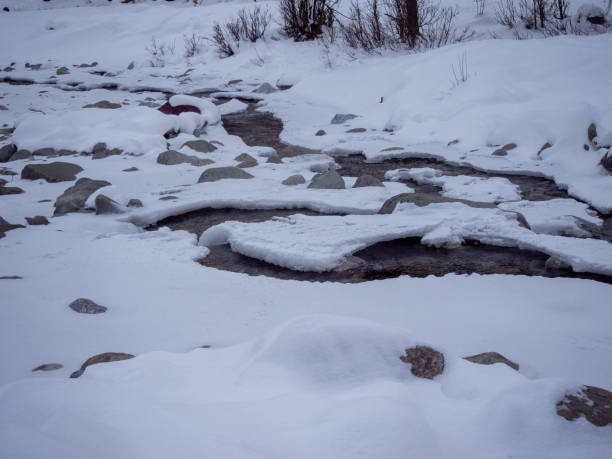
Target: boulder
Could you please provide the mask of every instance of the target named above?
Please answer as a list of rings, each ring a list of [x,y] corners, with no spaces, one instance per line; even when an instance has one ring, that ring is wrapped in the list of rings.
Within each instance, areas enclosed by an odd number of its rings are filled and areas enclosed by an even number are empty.
[[[44,157],[56,156],[57,154],[56,150],[53,148],[45,147],[47,148],[41,148],[33,151],[33,155],[36,156],[46,156]]]
[[[293,175],[285,179],[282,183],[283,185],[292,186],[303,184],[306,182],[304,177],[303,176],[298,174],[299,175]]]
[[[92,150],[92,159],[103,159],[109,156],[116,155],[120,155],[124,150],[117,148],[112,149],[108,149],[106,143],[100,142],[95,144]]]
[[[200,109],[197,107],[189,105],[181,105],[173,106],[168,102],[167,102],[157,109],[164,114],[177,115],[181,113],[186,112],[190,112],[201,113]]]
[[[256,159],[250,155],[246,153],[243,153],[234,158],[235,161],[239,161],[239,164],[236,166],[240,168],[245,168],[254,167],[258,165],[258,163]]]
[[[400,357],[401,361],[411,364],[411,373],[416,376],[421,378],[432,379],[443,372],[444,368],[444,355],[428,346],[420,346],[420,345],[405,350],[405,355]]]
[[[609,150],[605,155],[601,158],[600,163],[608,172],[612,172],[612,157],[609,156],[610,152]]]
[[[325,130],[318,130],[315,134],[315,136],[323,136],[327,134]]]
[[[201,139],[196,140],[191,140],[184,143],[181,148],[186,146],[198,152],[203,153],[209,153],[215,151],[217,148],[212,143]]]
[[[24,190],[18,187],[10,187],[0,186],[0,196],[9,195],[20,194],[24,193]]]
[[[337,114],[331,119],[331,124],[343,124],[348,121],[357,118],[357,115],[351,114]]]
[[[326,172],[317,174],[313,177],[308,187],[312,189],[344,189],[345,185],[344,181],[338,172],[331,170]]]
[[[224,179],[249,179],[254,177],[254,176],[237,167],[219,167],[215,168],[210,168],[205,170],[198,179],[198,183],[209,182],[213,182]]]
[[[121,104],[115,103],[110,102],[106,100],[102,100],[95,103],[89,104],[84,105],[83,108],[91,108],[110,109],[116,109],[121,108]]]
[[[126,172],[132,172],[140,170],[136,167],[131,167],[129,168],[124,169],[121,171]]]
[[[29,225],[35,226],[40,225],[47,225],[50,223],[46,217],[44,216],[36,216],[32,217],[26,217],[25,219]]]
[[[278,91],[278,89],[277,89],[265,81],[263,84],[262,84],[257,88],[252,91],[252,93],[261,94],[268,94],[273,93]]]
[[[103,194],[98,194],[95,199],[94,204],[96,212],[96,215],[111,214],[118,214],[123,213],[123,211],[120,204],[107,196]]]
[[[70,73],[69,69],[66,67],[61,67],[56,70],[56,75],[65,75]]]
[[[32,368],[32,372],[41,371],[54,371],[63,368],[63,365],[58,363],[49,363],[47,364],[43,364],[38,366],[33,369]]]
[[[17,148],[16,145],[12,144],[8,144],[3,146],[0,148],[0,162],[6,162],[17,152]]]
[[[91,300],[84,298],[78,298],[69,304],[69,308],[76,312],[86,314],[96,314],[103,313],[107,311],[107,307],[103,306],[97,304]]]
[[[165,165],[174,165],[186,163],[190,164],[194,166],[201,166],[208,165],[213,163],[213,161],[209,159],[199,158],[195,156],[191,155],[186,155],[182,153],[172,150],[167,151],[159,154],[157,158],[157,163]]]
[[[5,220],[0,216],[0,238],[4,237],[6,232],[15,229],[21,228],[25,228],[25,226],[23,225],[15,224],[11,224]]]
[[[129,200],[127,204],[127,207],[139,208],[143,207],[143,204],[141,200],[132,198],[132,199]]]
[[[384,187],[383,183],[377,178],[373,176],[365,174],[359,177],[358,178],[352,188],[365,187]]]
[[[70,378],[78,378],[83,374],[87,367],[96,364],[102,363],[106,363],[130,359],[134,357],[134,355],[125,353],[109,352],[99,354],[89,358],[81,365],[80,369],[74,372],[70,376]]]
[[[494,208],[497,206],[493,203],[479,202],[460,199],[449,198],[442,196],[437,193],[404,193],[388,198],[378,212],[380,214],[388,214],[393,213],[398,203],[412,203],[419,207],[426,206],[433,203],[454,202],[459,202],[475,208]]]
[[[575,392],[567,394],[556,405],[556,411],[558,415],[570,421],[584,416],[588,422],[598,427],[602,427],[612,423],[612,392],[606,390],[601,388],[590,386],[583,386]]]
[[[50,183],[53,183],[65,181],[72,181],[76,179],[76,174],[84,170],[81,167],[75,164],[64,162],[52,162],[54,163],[34,164],[29,164],[24,167],[21,173],[21,178],[23,179],[34,180],[43,179]]]
[[[55,207],[54,216],[63,215],[72,212],[79,212],[85,210],[85,204],[90,195],[102,187],[112,185],[108,182],[103,180],[94,180],[87,178],[80,178],[75,184],[64,191],[56,200],[54,205]]]
[[[489,365],[497,363],[501,363],[505,364],[513,369],[517,371],[519,370],[519,365],[513,362],[502,355],[496,352],[486,352],[479,354],[475,355],[466,357],[464,359],[474,363],[485,365]]]
[[[353,128],[346,131],[348,133],[363,133],[367,131],[367,129],[363,128]]]
[[[16,151],[10,158],[9,161],[13,161],[25,159],[29,159],[33,157],[32,153],[30,151],[23,149]]]

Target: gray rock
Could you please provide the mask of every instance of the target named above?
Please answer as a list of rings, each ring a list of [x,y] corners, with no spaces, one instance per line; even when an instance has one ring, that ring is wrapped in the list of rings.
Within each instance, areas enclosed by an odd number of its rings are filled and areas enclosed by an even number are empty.
[[[191,155],[186,155],[182,153],[172,150],[167,151],[159,154],[157,158],[157,163],[165,165],[174,165],[187,163],[196,166],[201,166],[208,165],[213,163],[213,161],[209,159],[199,158],[195,156]]]
[[[498,148],[500,149],[496,149],[492,154],[492,155],[497,156],[507,156],[507,154],[508,154],[506,150],[502,148]]]
[[[126,172],[132,172],[140,170],[136,167],[131,167],[129,168],[124,169],[121,171]]]
[[[612,157],[609,156],[610,151],[609,151],[601,158],[600,163],[604,169],[605,169],[609,172],[612,172]]]
[[[47,147],[48,148],[42,148],[35,150],[34,149],[33,155],[36,156],[44,156],[48,157],[53,156],[57,156],[57,153],[55,149]]]
[[[200,139],[196,140],[191,140],[184,143],[181,148],[186,146],[198,152],[203,153],[209,153],[215,151],[217,148],[210,142]]]
[[[193,131],[193,135],[196,137],[201,137],[201,136],[206,134],[207,133],[206,126],[202,126],[197,128]]]
[[[127,68],[129,70],[133,70],[135,66],[135,64],[132,60],[132,63],[131,61]]]
[[[103,180],[94,180],[87,178],[80,178],[75,184],[64,191],[64,193],[57,198],[54,205],[55,207],[54,216],[63,215],[72,212],[79,212],[85,210],[85,204],[90,195],[102,187],[112,185],[108,182]]]
[[[127,207],[139,208],[143,207],[143,204],[141,200],[132,198],[132,199],[129,200],[127,204]]]
[[[387,199],[381,208],[378,213],[381,214],[391,214],[399,203],[412,203],[419,207],[427,206],[434,203],[459,202],[475,208],[494,208],[497,206],[493,203],[479,202],[450,198],[442,196],[437,193],[403,193]]]
[[[597,128],[595,124],[593,123],[592,123],[588,126],[587,133],[587,134],[589,141],[593,142],[593,141],[597,136]]]
[[[519,370],[519,365],[513,362],[502,355],[496,352],[486,352],[479,354],[475,355],[466,357],[464,359],[474,363],[485,365],[489,365],[497,363],[502,363],[507,365],[513,369],[517,371]]]
[[[363,128],[353,128],[346,131],[348,133],[363,133],[367,131],[367,129]]]
[[[303,184],[306,182],[304,177],[301,175],[293,175],[283,180],[282,185],[293,186]]]
[[[89,104],[84,105],[83,108],[91,108],[110,109],[116,109],[121,108],[121,104],[115,103],[110,102],[106,100],[102,100],[95,103]]]
[[[33,157],[32,153],[30,151],[23,149],[16,151],[10,158],[9,161],[14,161],[18,160],[29,159]]]
[[[402,147],[387,147],[389,148],[382,149],[381,152],[398,151],[402,151],[405,149]]]
[[[337,114],[331,119],[331,124],[343,124],[348,121],[357,118],[357,115],[351,114]]]
[[[549,272],[554,272],[562,270],[571,270],[571,265],[555,257],[550,256],[545,263],[545,270]]]
[[[107,311],[107,307],[103,306],[97,304],[91,300],[84,298],[78,298],[69,304],[69,307],[74,311],[79,313],[88,314],[98,314],[103,313]]]
[[[0,196],[9,195],[21,194],[24,193],[24,190],[18,187],[7,187],[3,186],[1,187],[0,188]]]
[[[331,170],[326,172],[315,175],[308,186],[308,188],[315,189],[344,189],[345,185],[344,181],[340,175],[335,170]]]
[[[553,145],[548,142],[542,145],[542,146],[537,153],[539,157],[543,151],[547,149],[553,147],[551,146]]]
[[[513,143],[508,143],[510,144],[506,144],[501,148],[507,151],[510,150],[515,149],[517,146],[517,144]]]
[[[443,354],[427,346],[417,346],[405,350],[405,355],[400,357],[401,361],[411,364],[411,373],[416,376],[421,378],[432,379],[443,372],[445,362]]]
[[[267,158],[266,163],[280,164],[283,163],[282,159],[280,158],[276,152],[273,152],[275,153],[269,155]]]
[[[70,378],[78,378],[85,372],[86,368],[92,365],[103,363],[107,363],[129,359],[134,358],[134,355],[125,353],[109,352],[99,354],[89,358],[81,365],[80,369],[76,371],[71,374]]]
[[[293,157],[310,154],[316,154],[320,153],[320,151],[299,146],[295,145],[287,145],[281,149],[278,153],[280,158]]]
[[[21,173],[21,178],[23,179],[34,180],[43,179],[50,183],[54,183],[64,181],[72,181],[76,179],[76,174],[84,170],[81,167],[75,164],[64,162],[52,162],[54,163],[36,164],[29,164],[24,167]]]
[[[273,93],[278,91],[278,89],[277,89],[268,83],[266,82],[262,84],[259,87],[252,91],[252,93],[263,94],[268,94]]]
[[[123,213],[123,211],[120,204],[107,196],[102,194],[98,194],[95,199],[94,204],[96,212],[96,215],[111,214],[116,214]]]
[[[254,177],[254,176],[237,167],[219,167],[215,168],[210,168],[205,170],[198,179],[198,183],[209,182],[213,182],[224,179],[249,179]]]
[[[252,160],[256,160],[254,157],[246,153],[242,153],[234,158],[234,160],[239,162]]]
[[[353,188],[366,187],[384,187],[383,183],[377,178],[373,176],[369,175],[366,174],[359,177],[356,181],[353,187]]]
[[[451,146],[459,143],[459,139],[455,139],[450,141],[447,143],[447,146]]]
[[[0,162],[6,162],[17,152],[17,148],[16,145],[12,144],[8,144],[3,146],[0,148]]]
[[[26,217],[25,219],[29,225],[35,226],[38,225],[47,225],[50,223],[46,217],[44,216],[37,216],[33,217]]]
[[[108,150],[106,143],[100,142],[95,144],[92,150],[92,159],[103,159],[109,156],[116,155],[120,155],[123,151],[122,149],[116,148]]]
[[[56,70],[56,75],[65,75],[70,73],[69,69],[66,67],[61,67]]]
[[[54,371],[63,368],[63,365],[58,363],[49,363],[47,364],[43,364],[33,369],[32,368],[32,372],[41,371]]]
[[[179,198],[176,196],[170,195],[168,196],[164,196],[159,198],[159,200],[175,200]]]
[[[602,427],[612,423],[612,393],[604,389],[591,386],[582,386],[577,392],[566,394],[563,399],[556,403],[556,411],[558,415],[570,421],[584,416],[588,422],[598,427]]]
[[[21,228],[25,228],[25,226],[23,225],[15,224],[11,224],[5,220],[1,217],[0,218],[0,238],[4,237],[6,232],[10,231],[11,230]]]
[[[245,168],[254,167],[258,165],[258,163],[256,159],[250,155],[246,153],[243,153],[234,158],[235,161],[239,161],[240,163],[236,166],[240,168]]]
[[[323,136],[327,134],[325,130],[318,130],[315,134],[315,136]]]

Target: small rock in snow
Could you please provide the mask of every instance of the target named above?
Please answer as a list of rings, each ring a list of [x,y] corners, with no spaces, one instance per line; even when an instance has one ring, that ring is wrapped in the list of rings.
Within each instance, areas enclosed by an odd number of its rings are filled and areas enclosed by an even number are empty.
[[[95,199],[94,204],[96,211],[96,215],[111,214],[118,214],[123,212],[119,203],[115,201],[107,196],[103,194],[98,194]]]
[[[337,114],[331,119],[331,124],[342,124],[352,119],[358,118],[357,117],[357,115],[351,114]]]
[[[32,368],[32,372],[41,371],[54,371],[63,368],[63,365],[58,363],[50,363],[46,364],[43,364],[33,369]]]
[[[201,139],[196,140],[191,140],[184,143],[181,147],[182,148],[186,146],[198,152],[203,153],[209,153],[215,151],[217,148],[212,143]]]
[[[362,133],[367,131],[367,129],[363,128],[353,128],[346,131],[348,133]]]
[[[567,270],[571,269],[571,266],[567,263],[555,257],[550,256],[546,261],[545,264],[545,270],[549,272],[555,272],[561,270]]]
[[[63,215],[72,212],[77,212],[85,210],[85,204],[90,195],[102,187],[112,185],[108,182],[103,180],[94,180],[87,178],[80,178],[75,184],[64,191],[56,200],[54,205],[55,207],[54,216]]]
[[[334,170],[331,170],[326,172],[315,175],[308,186],[308,188],[315,189],[345,189],[345,184],[343,179],[338,172]]]
[[[507,156],[507,154],[508,154],[506,150],[502,148],[498,148],[500,149],[496,149],[492,154],[492,155],[497,156]]]
[[[201,158],[192,155],[188,155],[172,150],[168,150],[168,151],[160,153],[157,158],[157,163],[164,165],[175,165],[187,163],[196,166],[201,166],[208,165],[213,163],[213,161],[209,159]]]
[[[16,145],[12,144],[8,144],[3,146],[0,148],[0,162],[6,162],[17,152],[17,148]]]
[[[46,148],[42,148],[35,150],[34,149],[33,155],[36,156],[47,156],[45,157],[57,156],[57,152],[54,148],[44,147]]]
[[[144,206],[143,205],[142,201],[138,199],[133,198],[128,201],[127,206],[128,207],[140,208]]]
[[[519,370],[519,365],[513,362],[502,355],[496,352],[487,352],[475,355],[466,357],[464,359],[474,363],[485,365],[489,365],[497,363],[503,363],[507,365],[517,371]]]
[[[38,225],[47,225],[50,223],[46,217],[44,216],[36,216],[32,217],[26,217],[25,219],[29,225],[35,226]]]
[[[595,124],[593,123],[591,123],[588,127],[587,131],[587,135],[590,142],[592,142],[597,136],[597,128]]]
[[[299,184],[303,184],[306,182],[304,177],[303,176],[298,174],[299,175],[293,175],[283,180],[282,184],[285,185],[290,186],[294,186]]]
[[[373,176],[365,174],[366,175],[363,175],[358,178],[353,186],[353,188],[365,187],[369,187],[373,186],[378,187],[384,187],[383,183],[380,180]]]
[[[33,157],[32,153],[30,151],[23,149],[16,151],[10,158],[9,161],[13,161],[25,159],[29,159]]]
[[[444,368],[444,355],[428,346],[417,346],[405,350],[405,355],[400,357],[403,362],[411,364],[411,373],[416,376],[421,378],[432,379],[443,372]]]
[[[612,172],[612,157],[609,156],[609,151],[601,158],[600,163],[608,172]]]
[[[210,168],[205,170],[198,179],[198,183],[208,182],[212,182],[224,179],[249,179],[254,177],[254,176],[237,167],[219,167],[215,168]]]
[[[103,306],[97,304],[91,300],[84,298],[78,298],[69,304],[70,309],[76,312],[86,314],[98,314],[103,313],[107,311],[107,307]]]
[[[565,395],[563,399],[556,404],[556,411],[558,415],[570,421],[572,421],[580,417],[584,416],[588,422],[598,427],[602,427],[612,423],[612,393],[604,389],[591,386],[583,386],[577,392]]]
[[[29,164],[24,167],[21,173],[21,178],[23,179],[34,180],[43,179],[50,183],[54,183],[64,181],[72,181],[76,179],[76,174],[84,170],[81,167],[75,164],[64,162],[52,162],[54,163],[42,164]]]
[[[107,352],[105,353],[99,354],[89,358],[81,365],[80,369],[74,372],[70,376],[70,378],[78,378],[83,374],[87,367],[95,364],[106,363],[130,359],[134,357],[134,355],[126,353]]]
[[[537,153],[539,157],[543,151],[547,149],[552,147],[552,144],[548,142],[542,145],[542,146]]]
[[[65,75],[70,73],[69,69],[66,67],[61,67],[56,70],[56,75]]]
[[[115,103],[110,102],[106,100],[102,100],[95,103],[84,105],[83,108],[90,108],[111,109],[116,109],[121,108],[121,104]]]
[[[131,167],[129,168],[124,169],[121,171],[126,172],[132,172],[140,170],[136,167]]]
[[[0,189],[0,196],[9,195],[20,194],[24,193],[24,190],[18,187],[9,187],[1,186]]]
[[[4,237],[6,232],[15,229],[21,228],[25,228],[25,226],[23,225],[15,224],[11,224],[5,220],[0,216],[0,238]]]
[[[318,130],[315,134],[315,136],[323,136],[327,134],[325,130]]]

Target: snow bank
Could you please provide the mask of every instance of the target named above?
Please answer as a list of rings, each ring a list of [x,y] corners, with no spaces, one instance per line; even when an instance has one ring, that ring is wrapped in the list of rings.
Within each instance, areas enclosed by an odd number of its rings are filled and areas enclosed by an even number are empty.
[[[174,107],[182,105],[189,105],[197,107],[200,111],[202,117],[206,124],[211,125],[217,124],[221,119],[221,114],[219,108],[209,100],[202,98],[179,94],[181,95],[174,95],[169,98],[169,104]]]

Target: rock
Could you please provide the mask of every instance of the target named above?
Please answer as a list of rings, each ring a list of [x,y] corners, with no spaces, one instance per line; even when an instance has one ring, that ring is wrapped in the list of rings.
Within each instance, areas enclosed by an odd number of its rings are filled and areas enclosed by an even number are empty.
[[[514,143],[511,143],[507,144],[500,148],[507,151],[510,150],[514,149],[518,146]]]
[[[6,106],[2,105],[0,105],[0,111],[6,111],[9,109]]]
[[[597,128],[595,124],[593,123],[592,123],[588,126],[587,133],[588,139],[591,143],[597,136]]]
[[[143,207],[143,204],[141,200],[133,198],[128,201],[127,206],[128,207],[140,208]]]
[[[116,148],[109,150],[104,142],[99,142],[94,145],[92,152],[92,159],[103,159],[109,156],[114,155],[120,155],[123,151],[122,149]]]
[[[48,148],[41,148],[34,151],[33,154],[35,156],[44,156],[48,157],[52,156],[56,156],[57,154],[56,150],[54,148],[50,148],[46,147]]]
[[[58,363],[51,363],[47,364],[43,364],[33,369],[32,368],[32,372],[41,371],[54,371],[63,368],[63,365]]]
[[[30,151],[23,149],[16,151],[10,158],[9,161],[13,161],[25,159],[29,159],[33,157],[32,153]]]
[[[274,154],[270,154],[267,158],[266,163],[281,164],[283,163],[282,159],[280,158],[276,152],[272,153]]]
[[[588,422],[598,427],[602,427],[612,423],[612,393],[604,389],[591,386],[582,386],[578,391],[565,395],[563,399],[556,404],[556,411],[558,415],[570,421],[572,421],[580,417],[584,416]]]
[[[335,170],[331,170],[326,172],[317,174],[313,177],[308,187],[312,189],[344,189],[345,185],[344,181],[340,175]]]
[[[84,105],[83,108],[91,108],[110,109],[116,109],[121,108],[121,104],[115,103],[110,102],[106,100],[102,100],[95,103],[91,104]]]
[[[416,376],[421,378],[432,379],[443,372],[444,368],[444,355],[428,346],[417,346],[405,350],[405,355],[400,357],[403,362],[412,364],[411,373]]]
[[[600,7],[589,3],[583,3],[578,9],[577,14],[578,22],[584,19],[590,23],[596,25],[601,25],[605,24],[605,14],[604,10]]]
[[[129,70],[133,70],[135,66],[135,64],[132,60],[132,63],[131,61],[127,68]]]
[[[29,225],[35,226],[38,225],[47,225],[50,223],[46,217],[44,216],[37,216],[33,217],[26,217],[25,219]]]
[[[503,363],[507,365],[513,369],[517,371],[519,370],[519,365],[506,358],[502,355],[496,352],[486,352],[479,354],[475,355],[466,357],[464,359],[474,363],[485,365],[489,365],[497,363]]]
[[[227,84],[230,85],[234,85],[242,82],[244,80],[240,79],[231,79],[233,80],[229,80]]]
[[[343,124],[349,120],[357,118],[357,115],[351,114],[337,114],[331,119],[331,124]]]
[[[11,224],[5,220],[1,217],[0,218],[0,238],[4,237],[6,232],[10,231],[11,230],[21,228],[25,228],[25,226],[23,225],[15,224]]]
[[[159,154],[157,158],[157,163],[165,165],[174,165],[187,163],[196,166],[201,166],[208,165],[213,163],[213,161],[209,159],[199,158],[195,156],[191,155],[186,155],[182,153],[172,150],[167,151]]]
[[[3,146],[0,148],[0,162],[6,162],[17,152],[17,148],[16,145],[12,144],[8,144]]]
[[[129,168],[124,169],[121,171],[126,172],[132,172],[140,170],[136,167],[131,167]]]
[[[555,257],[550,256],[545,263],[545,270],[549,272],[555,272],[561,270],[571,270],[571,265]]]
[[[398,203],[412,203],[419,207],[426,206],[433,203],[454,202],[459,202],[475,208],[494,208],[497,206],[493,203],[479,202],[460,199],[449,198],[442,196],[437,193],[403,193],[387,199],[379,211],[378,214],[388,214],[393,213]]]
[[[215,168],[210,168],[205,170],[198,179],[198,183],[209,182],[213,182],[224,179],[249,179],[254,177],[254,176],[237,167],[219,167]]]
[[[58,156],[65,156],[72,155],[76,155],[78,154],[76,151],[65,149],[60,149],[57,153]]]
[[[235,161],[239,161],[240,163],[236,166],[240,168],[245,168],[254,167],[258,165],[258,163],[256,159],[250,155],[246,153],[243,153],[234,158]]]
[[[609,156],[610,151],[609,151],[601,158],[600,163],[608,172],[612,172],[612,157]]]
[[[327,134],[325,130],[318,130],[315,134],[315,136],[323,136]]]
[[[207,133],[206,126],[200,126],[193,131],[193,135],[198,138]]]
[[[498,148],[500,149],[496,149],[492,154],[492,155],[497,156],[507,156],[507,154],[508,154],[506,150],[502,148]]]
[[[103,306],[97,304],[91,300],[84,298],[78,298],[69,304],[69,308],[76,312],[86,314],[98,314],[103,313],[107,311],[107,307]]]
[[[73,65],[74,67],[81,68],[90,68],[95,67],[99,64],[95,61],[90,64],[84,63],[77,65]]]
[[[56,70],[56,75],[65,75],[70,73],[69,69],[66,67],[61,67]]]
[[[303,178],[303,176],[298,174],[299,175],[294,175],[290,176],[284,180],[283,179],[282,185],[293,186],[306,183],[304,176]]]
[[[398,151],[402,151],[405,149],[402,147],[387,147],[389,148],[382,149],[381,152]]]
[[[89,358],[81,365],[80,369],[74,372],[70,376],[70,378],[78,378],[83,374],[87,367],[95,364],[106,363],[134,358],[134,355],[125,353],[109,352],[99,354]]]
[[[584,143],[583,148],[585,151],[589,151],[590,149],[590,148],[586,143],[585,145]]]
[[[7,182],[5,179],[0,178],[0,187],[4,186]]]
[[[200,109],[194,106],[188,105],[183,105],[173,106],[168,102],[167,102],[157,109],[164,114],[178,115],[184,112],[190,112],[201,113]]]
[[[203,153],[209,153],[215,151],[217,148],[211,143],[201,139],[193,140],[185,142],[181,147],[182,148],[186,146],[198,152]]]
[[[553,145],[548,142],[542,145],[542,146],[537,153],[539,157],[543,151],[547,149],[553,147],[551,146]]]
[[[346,131],[348,133],[362,133],[367,131],[367,129],[363,128],[353,128]]]
[[[373,176],[369,175],[365,174],[367,175],[363,175],[358,178],[353,186],[353,188],[365,187],[369,187],[373,186],[378,187],[384,187],[383,183],[380,180]]]
[[[252,93],[261,94],[268,94],[273,93],[278,91],[278,89],[277,89],[265,81],[263,84],[262,84],[257,88],[252,91]]]
[[[320,151],[299,146],[295,145],[287,145],[281,149],[278,153],[281,158],[289,157],[293,157],[302,155],[313,154],[319,154]]]
[[[57,198],[54,205],[55,207],[54,216],[63,215],[72,212],[84,211],[85,204],[90,195],[102,187],[112,185],[108,182],[103,180],[94,180],[87,178],[80,178],[75,184],[64,191],[64,193]]]
[[[75,164],[64,162],[52,162],[54,163],[42,164],[29,164],[24,167],[21,173],[21,178],[23,179],[34,180],[43,179],[50,183],[54,183],[64,181],[72,181],[76,179],[76,174],[84,170],[81,167]]]
[[[447,146],[451,146],[459,143],[459,139],[455,139],[450,141],[447,143]]]
[[[24,190],[18,187],[7,187],[3,186],[1,187],[0,188],[0,196],[9,195],[21,194],[24,193]]]
[[[123,213],[123,211],[120,204],[107,196],[103,194],[98,194],[95,199],[94,204],[96,211],[96,215],[111,214],[118,214]]]
[[[159,198],[159,200],[175,200],[179,198],[176,196],[170,195],[168,196],[164,196]]]

